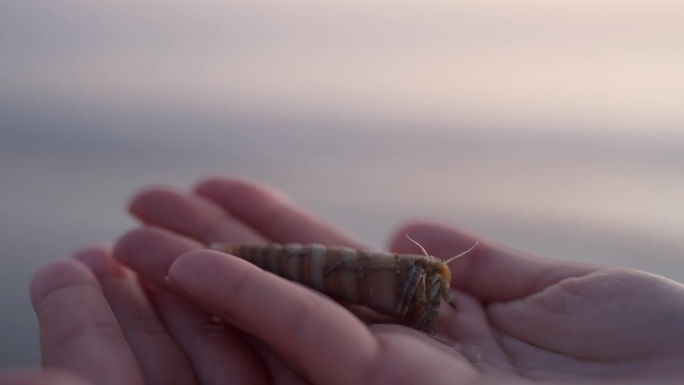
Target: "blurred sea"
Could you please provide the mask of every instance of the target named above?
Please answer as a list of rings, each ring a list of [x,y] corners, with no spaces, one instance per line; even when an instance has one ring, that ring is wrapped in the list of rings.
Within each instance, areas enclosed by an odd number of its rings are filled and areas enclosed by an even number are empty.
[[[249,177],[276,187],[380,249],[397,223],[415,217],[437,218],[517,248],[553,258],[635,267],[684,282],[684,107],[683,7],[677,2],[578,2],[574,5],[549,5],[534,1],[510,2],[427,1],[424,5],[345,2],[318,3],[297,0],[286,7],[267,0],[250,3],[169,1],[163,3],[63,1],[58,3],[28,0],[0,2],[0,244],[4,245],[0,265],[0,367],[39,364],[37,328],[26,291],[32,273],[42,264],[92,242],[110,242],[136,224],[124,211],[131,193],[153,182],[186,188],[209,173]]]

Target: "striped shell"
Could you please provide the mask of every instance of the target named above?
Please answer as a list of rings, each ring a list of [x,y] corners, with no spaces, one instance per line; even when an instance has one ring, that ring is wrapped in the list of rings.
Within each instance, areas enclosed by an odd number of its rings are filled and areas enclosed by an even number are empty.
[[[241,258],[277,275],[303,284],[332,297],[365,306],[403,321],[420,330],[428,330],[438,315],[440,299],[444,298],[450,305],[455,306],[449,287],[450,271],[444,262],[433,257],[422,255],[363,251],[344,247],[331,247],[315,244],[308,245],[292,244],[247,245],[233,244],[213,244],[212,248]]]

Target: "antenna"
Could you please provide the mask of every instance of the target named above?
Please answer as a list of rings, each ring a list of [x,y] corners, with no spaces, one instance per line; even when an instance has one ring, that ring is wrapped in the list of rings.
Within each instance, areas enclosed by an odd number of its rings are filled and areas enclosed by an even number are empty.
[[[474,245],[467,250],[455,256],[448,259],[449,260],[444,261],[445,264],[447,264],[456,259],[472,251],[479,243],[480,242],[476,242]]]
[[[425,256],[429,258],[430,256],[421,244],[414,240],[407,234],[404,235],[412,242],[417,245],[421,249]]]

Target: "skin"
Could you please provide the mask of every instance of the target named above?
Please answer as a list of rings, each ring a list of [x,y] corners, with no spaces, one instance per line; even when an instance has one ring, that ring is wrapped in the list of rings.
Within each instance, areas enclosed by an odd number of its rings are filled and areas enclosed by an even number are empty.
[[[407,233],[438,258],[448,258],[480,242],[475,250],[449,264],[458,313],[443,303],[434,338],[398,324],[366,324],[347,309],[324,296],[259,269],[242,260],[204,248],[208,242],[287,242],[331,244],[365,248],[358,240],[264,186],[238,179],[212,178],[201,182],[191,194],[165,187],[152,187],[133,197],[129,210],[145,224],[120,238],[112,250],[96,246],[79,251],[74,258],[59,260],[39,270],[32,283],[31,295],[40,325],[44,367],[63,370],[81,378],[77,384],[243,384],[417,384],[622,384],[681,383],[684,377],[684,285],[641,271],[555,261],[523,254],[442,224],[415,220],[397,228],[389,246],[395,252],[417,252]],[[45,374],[24,373],[25,382],[0,377],[0,384],[62,384],[63,379],[45,379]]]

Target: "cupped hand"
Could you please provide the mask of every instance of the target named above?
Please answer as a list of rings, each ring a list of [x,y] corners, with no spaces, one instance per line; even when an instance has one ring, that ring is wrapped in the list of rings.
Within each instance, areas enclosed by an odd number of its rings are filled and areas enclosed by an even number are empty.
[[[681,383],[684,379],[684,306],[684,285],[652,274],[633,270],[554,261],[521,254],[484,241],[476,250],[451,264],[453,279],[452,286],[462,299],[463,311],[446,313],[442,321],[450,326],[449,333],[458,343],[454,346],[482,373],[499,373],[507,376],[538,381],[578,383],[609,382],[622,383]],[[398,233],[407,232],[418,238],[439,257],[447,257],[475,238],[440,224],[416,222],[403,227]],[[392,247],[404,251],[412,246],[401,237],[395,236]]]
[[[431,223],[413,222],[398,229],[390,247],[397,252],[419,252],[403,235],[408,233],[436,257],[450,257],[481,241],[473,252],[451,263],[454,294],[460,308],[456,312],[443,305],[434,338],[400,325],[384,324],[367,325],[329,298],[265,272],[241,260],[203,248],[210,242],[266,243],[271,242],[319,243],[364,248],[358,240],[302,209],[278,193],[248,181],[214,178],[201,183],[192,194],[161,187],[148,189],[134,198],[130,210],[147,225],[122,237],[114,248],[115,261],[102,249],[79,255],[78,262],[62,261],[36,275],[33,298],[41,323],[43,356],[46,365],[71,369],[99,383],[98,375],[107,374],[110,383],[201,383],[434,384],[639,382],[657,379],[672,381],[684,361],[684,312],[679,305],[684,298],[683,285],[646,273],[545,260],[511,251],[451,228]],[[142,289],[132,270],[143,280]],[[67,269],[67,275],[49,269]],[[66,308],[75,312],[65,319]],[[88,305],[75,311],[77,303]]]

